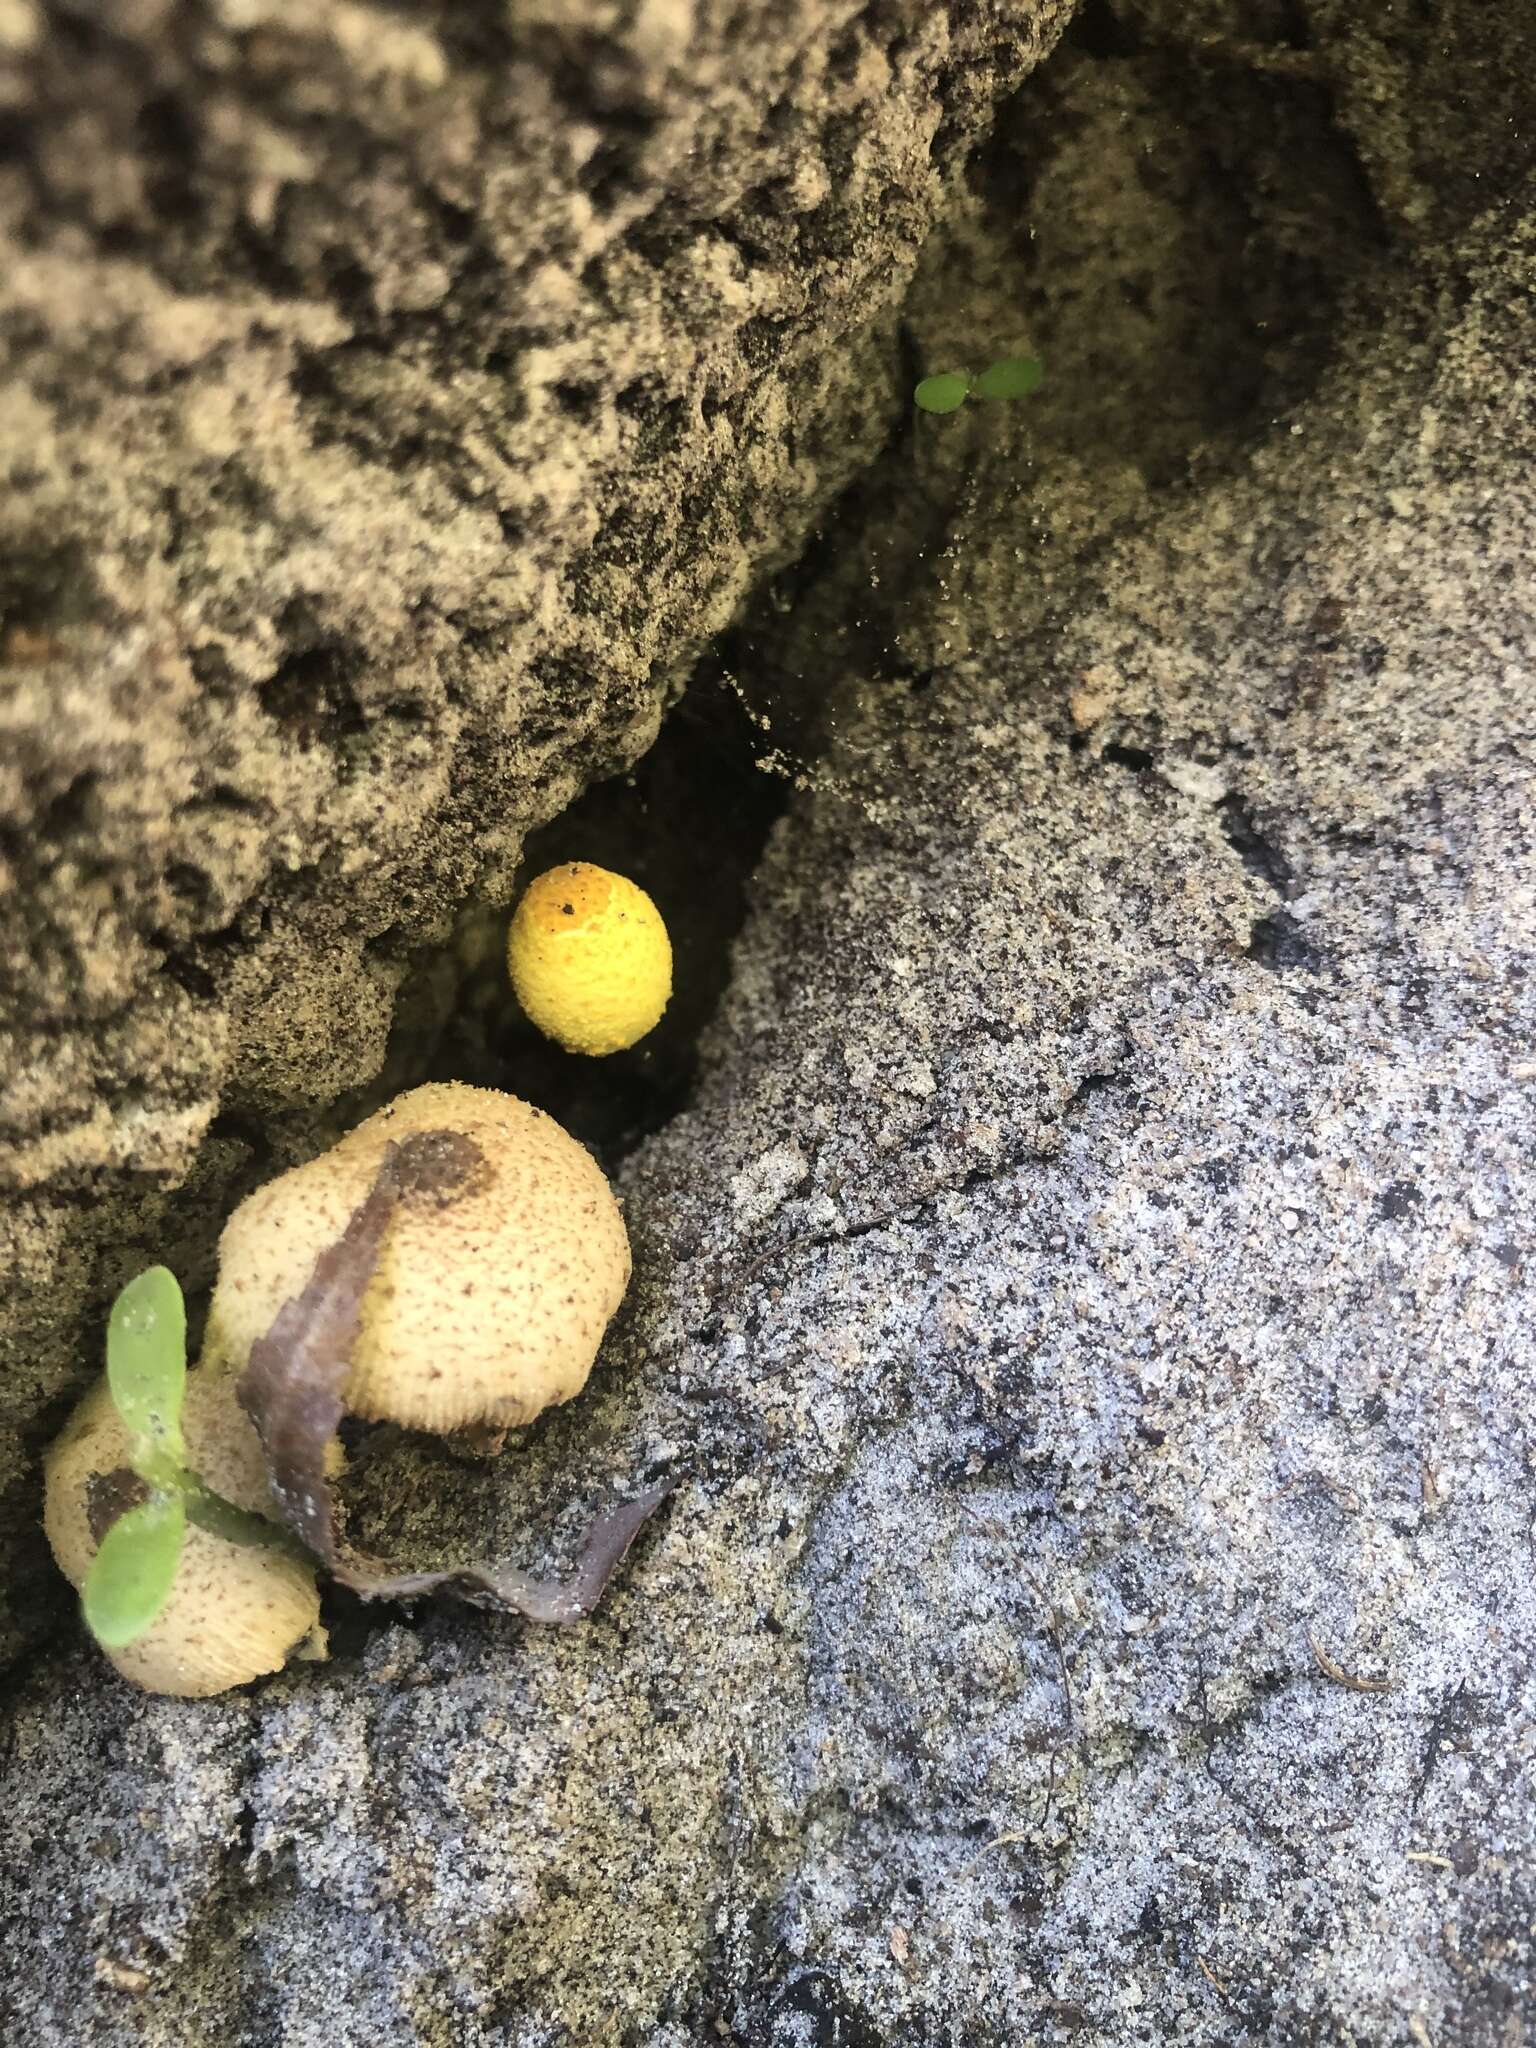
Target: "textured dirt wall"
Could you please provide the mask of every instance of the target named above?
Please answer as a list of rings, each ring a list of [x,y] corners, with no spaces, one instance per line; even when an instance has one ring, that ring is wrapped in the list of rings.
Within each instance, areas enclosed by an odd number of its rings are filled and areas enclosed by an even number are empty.
[[[0,22],[0,690],[0,1218],[8,1286],[0,1320],[0,1471],[13,1532],[32,1521],[33,1481],[17,1437],[87,1370],[89,1319],[129,1270],[160,1254],[195,1283],[240,1173],[314,1146],[326,1110],[379,1071],[402,972],[467,901],[502,902],[526,830],[645,747],[693,655],[885,439],[898,372],[893,320],[918,248],[994,104],[1037,60],[1066,10],[1046,0],[935,7],[922,0],[382,7],[243,1],[43,9],[12,1]]]
[[[360,1473],[353,1502],[371,1539],[419,1554],[529,1553],[531,1523],[567,1554],[587,1500],[670,1474],[679,1490],[590,1627],[566,1634],[445,1610],[343,1617],[333,1662],[197,1708],[132,1695],[77,1641],[37,1659],[8,1701],[0,1842],[11,2024],[28,2043],[537,2047],[752,2048],[1137,2048],[1140,2043],[1509,2047],[1536,2000],[1530,1500],[1533,782],[1530,367],[1520,353],[1536,259],[1536,192],[1458,246],[1459,291],[1399,280],[1395,310],[1350,323],[1309,398],[1163,484],[1129,464],[1114,490],[1050,446],[1066,410],[931,423],[882,483],[949,503],[957,473],[980,486],[944,525],[929,602],[909,590],[886,661],[849,674],[817,785],[774,830],[696,1099],[624,1169],[637,1288],[592,1389],[499,1468],[388,1446]],[[1102,156],[1136,73],[1066,77],[1063,146]],[[939,349],[963,306],[939,260],[911,311]],[[951,568],[965,571],[970,643],[953,659]]]
[[[823,753],[768,840],[692,1100],[623,1165],[637,1283],[590,1391],[496,1467],[379,1441],[353,1481],[360,1536],[418,1554],[568,1558],[589,1501],[670,1475],[678,1489],[589,1628],[556,1633],[435,1606],[402,1615],[333,1605],[334,1661],[199,1707],[140,1699],[67,1632],[14,1670],[0,1714],[0,2019],[29,2048],[426,2048],[1163,2048],[1515,2048],[1536,2014],[1531,1468],[1536,743],[1532,350],[1536,192],[1516,161],[1534,23],[1455,6],[1394,10],[1092,7],[1003,116],[918,266],[901,318],[925,367],[1027,339],[1052,371],[1036,402],[908,424],[852,497],[784,610],[754,611],[740,645],[749,692],[806,669],[828,684]]]

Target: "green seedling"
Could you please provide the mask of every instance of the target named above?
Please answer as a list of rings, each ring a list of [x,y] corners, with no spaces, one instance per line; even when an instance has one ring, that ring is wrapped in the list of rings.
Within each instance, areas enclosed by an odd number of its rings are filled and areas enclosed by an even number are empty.
[[[142,1272],[119,1293],[109,1317],[106,1374],[112,1402],[129,1436],[128,1472],[147,1496],[128,1508],[106,1528],[82,1586],[82,1604],[88,1628],[105,1648],[122,1648],[142,1636],[163,1609],[175,1580],[189,1521],[236,1543],[292,1545],[284,1532],[208,1490],[189,1467],[181,1422],[186,1383],[186,1317],[182,1293],[173,1274],[161,1265]]]
[[[1037,358],[1025,356],[1003,358],[993,363],[975,379],[971,386],[971,395],[980,399],[1015,399],[1030,395],[1039,387],[1043,376],[1043,366]]]
[[[925,377],[915,388],[914,399],[918,409],[935,414],[946,414],[958,410],[968,397],[979,400],[1012,399],[1028,396],[1038,388],[1043,378],[1043,366],[1038,359],[1026,355],[1001,358],[974,377],[966,371],[949,371]]]
[[[944,414],[955,411],[964,403],[970,388],[970,378],[966,372],[946,372],[925,377],[915,388],[914,399],[919,409],[934,414]]]

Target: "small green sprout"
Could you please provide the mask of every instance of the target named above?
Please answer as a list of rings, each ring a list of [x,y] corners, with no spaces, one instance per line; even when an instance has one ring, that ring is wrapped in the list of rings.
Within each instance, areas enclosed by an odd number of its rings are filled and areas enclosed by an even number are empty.
[[[999,359],[975,377],[964,371],[950,371],[927,376],[915,388],[914,399],[918,409],[935,414],[948,414],[958,409],[968,397],[983,400],[1020,398],[1029,395],[1039,387],[1043,377],[1043,366],[1036,357],[1012,356]]]
[[[148,1494],[112,1521],[102,1537],[81,1589],[87,1627],[105,1648],[123,1648],[145,1633],[163,1609],[174,1584],[189,1521],[237,1543],[296,1547],[282,1530],[212,1493],[188,1467],[181,1418],[187,1378],[185,1306],[179,1284],[167,1267],[155,1266],[140,1274],[118,1293],[108,1322],[107,1376],[112,1402],[130,1438],[129,1473]]]
[[[1001,359],[991,364],[971,385],[971,395],[981,399],[1014,399],[1030,395],[1039,387],[1043,376],[1043,366],[1038,359],[1026,355]]]
[[[180,1422],[186,1376],[185,1309],[179,1285],[169,1269],[157,1265],[140,1274],[119,1293],[110,1314],[107,1347],[107,1376],[113,1404],[130,1436],[130,1472],[149,1490],[149,1497],[120,1516],[106,1530],[82,1586],[82,1605],[88,1628],[106,1648],[122,1648],[147,1631],[169,1598],[185,1538],[186,1510],[181,1488],[188,1474]]]
[[[970,377],[966,372],[945,372],[926,377],[915,387],[914,400],[919,409],[934,414],[946,414],[957,410],[964,402],[970,389]]]

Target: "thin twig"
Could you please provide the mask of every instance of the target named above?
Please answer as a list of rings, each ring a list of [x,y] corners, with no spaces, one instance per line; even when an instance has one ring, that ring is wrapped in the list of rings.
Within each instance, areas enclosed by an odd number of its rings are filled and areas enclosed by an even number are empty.
[[[965,1877],[980,1859],[990,1851],[1003,1846],[1026,1844],[1032,1839],[1026,1831],[1010,1831],[998,1834],[979,1847],[963,1867],[960,1876]]]
[[[1228,1988],[1210,1967],[1203,1955],[1197,1954],[1196,1958],[1199,1969],[1224,2000],[1230,2002],[1231,1996]]]
[[[1369,1694],[1383,1693],[1392,1690],[1393,1682],[1392,1678],[1370,1679],[1346,1672],[1322,1647],[1315,1633],[1309,1628],[1307,1632],[1309,1643],[1319,1670],[1328,1679],[1352,1691]]]
[[[1066,1723],[1063,1734],[1070,1737],[1076,1723],[1075,1697],[1070,1673],[1063,1646],[1057,1612],[1045,1591],[1028,1567],[1020,1566],[1021,1572],[1030,1585],[1046,1614],[1048,1630],[1060,1670],[1066,1710]]]
[[[1062,1749],[1072,1738],[1076,1724],[1075,1696],[1056,1610],[1043,1586],[1027,1566],[1020,1564],[1018,1568],[1022,1577],[1029,1585],[1045,1614],[1048,1632],[1059,1669],[1063,1698],[1063,1719],[1050,1752],[1045,1798],[1038,1826],[1042,1831],[1050,1819],[1055,1799],[1058,1766]],[[1002,1540],[1006,1532],[993,1519],[983,1516],[962,1498],[960,1506],[984,1532]],[[997,1836],[983,1846],[964,1867],[963,1876],[987,1850],[1005,1844],[1029,1840],[1027,1835],[1009,1833]]]

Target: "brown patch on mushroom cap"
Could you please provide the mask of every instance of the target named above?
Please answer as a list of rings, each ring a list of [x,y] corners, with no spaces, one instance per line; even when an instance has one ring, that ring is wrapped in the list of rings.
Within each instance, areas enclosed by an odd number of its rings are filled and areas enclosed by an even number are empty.
[[[232,1505],[280,1523],[283,1518],[273,1497],[270,1468],[256,1427],[239,1398],[237,1373],[214,1345],[205,1344],[200,1366],[188,1375],[182,1417],[189,1466],[209,1488]],[[325,1470],[331,1481],[340,1478],[347,1464],[341,1441],[333,1438],[326,1448]]]
[[[319,1624],[319,1598],[313,1566],[286,1550],[236,1544],[190,1525],[171,1594],[150,1628],[128,1646],[105,1653],[122,1675],[151,1692],[183,1697],[208,1697],[281,1668]],[[103,1379],[78,1406],[46,1460],[45,1531],[60,1568],[78,1590],[98,1547],[91,1526],[92,1481],[126,1468],[130,1443]]]
[[[403,1182],[365,1301],[344,1395],[348,1411],[440,1433],[475,1423],[518,1426],[581,1390],[628,1280],[631,1260],[622,1216],[600,1167],[549,1116],[502,1092],[456,1084],[429,1084],[402,1095],[319,1157],[257,1190],[231,1215],[221,1239],[219,1276],[209,1316],[209,1354],[238,1379],[252,1351],[368,1196],[391,1142],[419,1185]]]
[[[99,1545],[107,1532],[121,1516],[150,1498],[150,1488],[128,1466],[120,1466],[110,1472],[90,1472],[85,1483],[85,1508],[87,1525],[94,1543]]]
[[[443,1209],[484,1192],[493,1172],[482,1148],[464,1133],[445,1128],[421,1131],[407,1137],[397,1145],[394,1167],[395,1185],[401,1200],[426,1202]]]
[[[391,1141],[370,1192],[337,1241],[322,1252],[306,1285],[282,1307],[268,1332],[254,1343],[237,1394],[258,1430],[271,1479],[272,1496],[289,1527],[333,1572],[337,1568],[339,1547],[327,1454],[344,1412],[343,1396],[367,1294],[400,1199],[395,1171],[400,1149]]]

